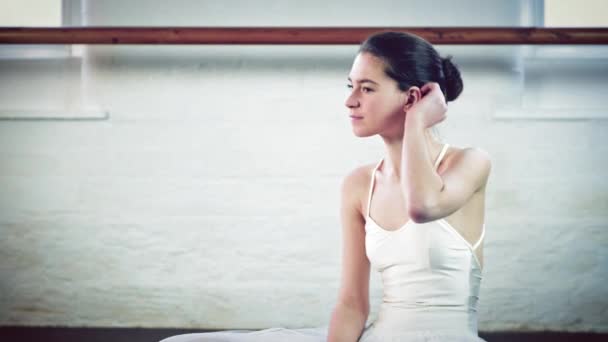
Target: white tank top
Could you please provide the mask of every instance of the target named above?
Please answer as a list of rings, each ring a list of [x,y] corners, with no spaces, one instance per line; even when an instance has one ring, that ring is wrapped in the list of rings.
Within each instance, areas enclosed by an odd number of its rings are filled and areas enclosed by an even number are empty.
[[[373,269],[381,273],[383,288],[383,299],[376,324],[395,325],[389,329],[402,329],[407,330],[424,328],[477,333],[477,305],[482,275],[482,268],[474,251],[480,244],[485,234],[485,223],[479,240],[473,246],[455,229],[446,220],[442,219],[420,224],[410,220],[399,229],[390,231],[379,226],[371,217],[369,213],[375,180],[375,173],[383,160],[381,160],[374,169],[372,173],[365,227],[366,234],[365,241],[366,254]],[[434,165],[435,170],[446,153],[449,144],[445,144]]]

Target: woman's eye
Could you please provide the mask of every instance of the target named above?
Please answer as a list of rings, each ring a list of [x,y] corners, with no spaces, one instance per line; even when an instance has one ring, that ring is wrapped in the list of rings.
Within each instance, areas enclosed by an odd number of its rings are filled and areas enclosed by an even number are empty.
[[[364,87],[360,89],[362,90],[366,93],[370,91],[375,91],[372,88]],[[348,84],[347,83],[346,88],[352,89],[354,87],[350,84]]]
[[[363,92],[370,92],[374,90],[372,89],[367,87],[363,87],[361,88]],[[351,89],[354,87],[350,84],[346,84],[347,88]]]

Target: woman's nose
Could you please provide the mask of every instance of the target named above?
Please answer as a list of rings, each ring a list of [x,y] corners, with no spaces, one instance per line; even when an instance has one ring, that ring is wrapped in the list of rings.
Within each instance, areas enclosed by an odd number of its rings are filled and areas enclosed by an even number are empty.
[[[352,93],[346,97],[345,106],[349,108],[354,108],[358,107],[359,103],[357,99],[354,97]]]

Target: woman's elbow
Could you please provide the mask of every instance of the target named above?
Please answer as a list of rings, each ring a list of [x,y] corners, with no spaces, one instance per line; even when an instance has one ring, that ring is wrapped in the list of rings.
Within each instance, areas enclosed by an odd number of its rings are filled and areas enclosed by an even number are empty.
[[[428,205],[410,205],[408,208],[408,214],[410,219],[416,223],[424,223],[428,222],[433,220],[432,219],[431,210],[430,210]]]

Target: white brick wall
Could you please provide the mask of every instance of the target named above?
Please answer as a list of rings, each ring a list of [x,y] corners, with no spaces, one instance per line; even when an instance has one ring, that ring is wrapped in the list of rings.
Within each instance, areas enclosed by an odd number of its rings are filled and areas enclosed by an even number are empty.
[[[106,121],[0,121],[0,325],[124,326],[222,328],[302,327],[327,325],[339,284],[340,263],[339,188],[341,178],[355,166],[379,160],[384,152],[380,138],[358,139],[352,134],[344,105],[346,78],[357,46],[89,46],[83,68],[64,69],[77,74],[68,83],[87,104],[99,106],[110,115]],[[533,98],[538,79],[521,79],[522,47],[438,47],[443,54],[452,53],[464,76],[465,89],[440,127],[442,138],[451,144],[480,146],[493,156],[493,170],[487,198],[485,257],[479,316],[481,330],[608,330],[606,288],[608,198],[606,120],[523,120],[529,108],[520,107],[522,97]],[[54,98],[40,99],[36,92],[11,92],[11,84],[35,84],[44,72],[31,72],[32,62],[50,73],[55,62],[1,60],[0,65],[0,103],[8,107],[45,108]],[[88,6],[89,24],[124,24],[146,16],[126,6],[115,16],[115,0]],[[382,16],[397,9],[379,6],[364,24],[365,10],[356,9],[342,25],[378,25]],[[563,82],[565,93],[571,73],[551,77],[543,92],[544,104],[565,98],[556,83]],[[586,74],[595,91],[600,93],[607,62],[599,53],[597,74]],[[501,24],[519,24],[519,9],[492,12]],[[382,293],[377,274],[372,275],[372,320]],[[505,107],[519,114],[514,119],[494,117]],[[595,109],[606,107],[606,100],[596,95]],[[385,25],[404,25],[393,15]],[[150,5],[151,23],[161,23]],[[194,24],[195,17],[184,16],[183,23]],[[399,7],[413,19],[407,3]],[[276,2],[268,1],[279,11],[288,11]],[[251,18],[251,26],[264,24]]]

